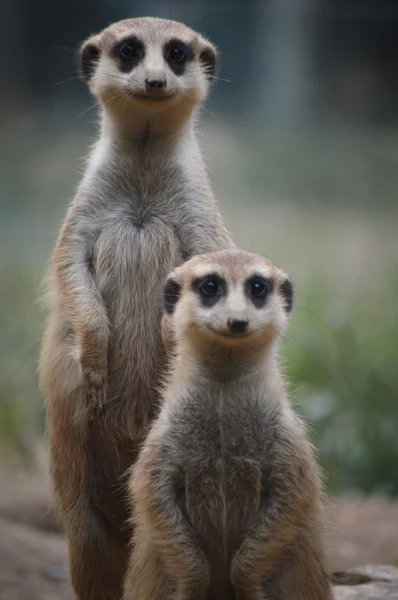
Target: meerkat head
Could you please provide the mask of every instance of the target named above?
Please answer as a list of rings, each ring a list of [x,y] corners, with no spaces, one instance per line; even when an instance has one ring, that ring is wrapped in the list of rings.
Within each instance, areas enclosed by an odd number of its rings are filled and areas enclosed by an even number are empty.
[[[166,282],[164,290],[164,299],[165,309],[169,315],[173,315],[174,327],[177,338],[188,337],[201,339],[208,338],[214,344],[231,345],[256,343],[266,346],[278,337],[285,328],[293,305],[293,286],[288,276],[268,260],[258,255],[238,250],[226,250],[195,257],[173,271]]]
[[[216,75],[218,58],[216,48],[202,36],[181,23],[162,19],[145,17],[120,21],[107,28],[99,34],[91,37],[82,44],[80,55],[82,74],[94,96],[116,116],[121,113],[144,112],[150,120],[151,113],[167,110],[178,113],[184,108],[187,113],[206,98],[211,83]]]

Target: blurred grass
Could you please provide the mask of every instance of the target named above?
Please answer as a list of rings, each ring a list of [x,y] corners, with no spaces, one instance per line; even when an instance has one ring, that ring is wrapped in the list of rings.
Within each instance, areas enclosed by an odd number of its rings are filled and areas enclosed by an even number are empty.
[[[285,343],[287,370],[293,386],[298,407],[311,423],[314,442],[321,451],[320,456],[330,488],[334,491],[352,489],[398,495],[396,460],[398,454],[398,438],[396,429],[398,421],[397,391],[398,387],[398,319],[396,313],[398,298],[398,277],[382,290],[376,288],[364,295],[360,292],[346,304],[341,299],[336,307],[332,286],[320,278],[314,277],[313,283],[304,290],[307,295],[306,312],[296,312],[289,335],[299,343]]]
[[[40,270],[34,271],[25,263],[13,259],[12,255],[2,255],[0,259],[0,279],[1,283],[0,306],[0,382],[0,439],[2,452],[15,448],[25,458],[29,460],[31,441],[43,432],[43,414],[42,401],[37,387],[36,368],[42,317],[37,303],[39,292],[38,282],[40,277]]]
[[[398,495],[398,472],[396,468],[398,412],[398,272],[397,207],[398,179],[396,165],[397,136],[392,132],[379,133],[341,132],[265,132],[264,136],[212,121],[204,136],[210,172],[223,211],[239,246],[265,254],[293,276],[297,289],[296,310],[283,343],[283,358],[297,408],[311,424],[311,430],[330,489],[336,492],[349,489]],[[17,449],[28,457],[32,439],[43,434],[43,403],[37,388],[36,366],[44,315],[38,304],[40,285],[55,235],[78,177],[88,140],[76,131],[54,133],[30,122],[30,136],[20,157],[22,134],[11,136],[2,160],[0,222],[0,447],[4,453]]]

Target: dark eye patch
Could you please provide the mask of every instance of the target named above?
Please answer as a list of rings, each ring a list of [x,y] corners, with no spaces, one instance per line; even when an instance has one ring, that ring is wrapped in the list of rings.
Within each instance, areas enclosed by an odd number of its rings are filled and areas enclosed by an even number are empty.
[[[212,273],[195,279],[193,283],[193,287],[200,297],[202,305],[207,308],[214,306],[218,302],[220,298],[226,295],[227,291],[227,282],[216,273]]]
[[[201,52],[199,58],[203,68],[204,68],[205,74],[209,81],[213,81],[217,76],[218,58],[216,53],[214,49],[210,46],[206,46]]]
[[[83,47],[81,51],[81,61],[80,65],[81,69],[81,73],[85,80],[89,81],[94,74],[96,67],[100,57],[100,51],[95,43],[87,42]]]
[[[274,281],[271,279],[262,277],[261,275],[254,275],[245,282],[245,291],[247,295],[251,300],[253,304],[256,308],[261,308],[264,306],[269,295],[274,289]]]
[[[193,57],[193,48],[177,38],[173,38],[166,43],[163,48],[163,54],[166,61],[173,72],[178,76],[182,75],[185,71],[186,65]]]
[[[145,55],[145,47],[142,41],[135,36],[128,36],[128,37],[120,41],[113,46],[109,54],[115,58],[116,58],[119,70],[124,73],[128,73],[139,64]]]
[[[287,313],[291,312],[293,306],[294,292],[292,281],[289,278],[284,281],[280,287],[280,291],[285,301],[285,309]]]
[[[169,278],[166,282],[164,289],[164,308],[167,314],[171,315],[174,311],[176,305],[180,297],[181,291],[181,285],[176,281],[172,278]]]

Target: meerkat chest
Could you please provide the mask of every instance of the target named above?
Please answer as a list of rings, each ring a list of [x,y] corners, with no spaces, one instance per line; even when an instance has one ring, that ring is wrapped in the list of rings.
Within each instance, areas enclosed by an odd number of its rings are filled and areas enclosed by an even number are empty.
[[[158,303],[161,298],[161,291],[165,278],[174,267],[183,262],[184,250],[180,233],[182,227],[181,223],[187,220],[187,207],[186,196],[189,192],[186,178],[175,166],[171,159],[166,160],[164,153],[148,148],[141,157],[114,161],[117,168],[111,169],[109,164],[93,176],[92,183],[102,202],[96,225],[99,232],[93,249],[92,263],[98,287],[112,314],[112,307],[121,295],[130,295],[130,310],[135,310],[134,306],[144,298],[146,303],[152,306],[151,295],[155,295]],[[101,181],[107,181],[106,192],[101,186]]]
[[[105,303],[110,324],[111,334],[109,345],[109,382],[116,395],[121,397],[126,389],[137,388],[137,381],[143,381],[144,389],[156,385],[164,363],[163,348],[160,342],[159,328],[162,311],[162,294],[164,282],[172,269],[182,262],[182,255],[171,222],[161,215],[146,212],[146,218],[140,225],[137,221],[143,213],[124,208],[115,213],[107,215],[95,244],[92,259],[93,273],[99,292]]]
[[[260,503],[262,484],[262,465],[256,450],[256,440],[251,439],[247,415],[242,419],[232,411],[225,409],[222,402],[205,407],[199,403],[196,415],[191,423],[197,434],[189,432],[190,448],[188,450],[188,435],[186,440],[187,446],[184,450],[188,458],[185,468],[185,485],[188,514],[207,551],[216,560],[220,553],[227,564],[236,548],[240,545],[244,532],[256,517]]]
[[[182,261],[181,254],[172,218],[168,213],[157,212],[153,206],[140,206],[127,203],[105,214],[101,229],[93,250],[93,266],[100,293],[112,307],[114,297],[124,293],[130,295],[130,303],[134,304],[134,298],[143,296],[147,301],[152,289],[161,287],[169,271]]]

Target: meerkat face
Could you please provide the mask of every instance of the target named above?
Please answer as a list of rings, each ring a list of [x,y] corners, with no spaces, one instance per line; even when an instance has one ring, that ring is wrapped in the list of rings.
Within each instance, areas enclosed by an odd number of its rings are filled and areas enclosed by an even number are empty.
[[[114,107],[119,104],[121,110],[132,109],[138,105],[157,110],[163,107],[184,102],[193,106],[205,99],[210,85],[216,74],[217,52],[213,45],[200,35],[181,23],[156,18],[138,18],[121,21],[112,25],[99,34],[88,39],[81,48],[81,70],[93,94],[106,106],[110,104]]]
[[[185,263],[171,274],[165,286],[165,308],[168,313],[173,315],[176,335],[209,336],[224,343],[242,343],[255,337],[266,340],[272,340],[279,336],[285,328],[293,304],[293,289],[291,281],[286,274],[261,256],[237,250],[229,250],[196,257]]]

